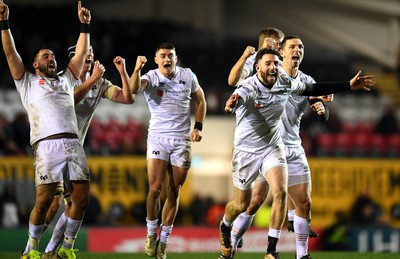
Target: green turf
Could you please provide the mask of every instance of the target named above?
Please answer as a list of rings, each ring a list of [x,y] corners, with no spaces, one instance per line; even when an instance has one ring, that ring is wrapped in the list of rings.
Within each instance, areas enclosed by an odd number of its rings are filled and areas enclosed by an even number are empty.
[[[311,254],[314,259],[368,259],[372,258],[383,259],[400,259],[400,253],[368,253],[346,252],[312,252]],[[77,259],[137,259],[144,258],[142,259],[150,258],[143,253],[99,253],[77,252]],[[168,259],[216,259],[220,255],[217,253],[168,253]],[[257,258],[262,259],[264,255],[263,253],[238,253],[235,257],[235,259],[255,259]],[[0,253],[0,259],[12,259],[19,258],[20,254],[18,253]],[[294,259],[294,253],[281,253],[281,259]]]

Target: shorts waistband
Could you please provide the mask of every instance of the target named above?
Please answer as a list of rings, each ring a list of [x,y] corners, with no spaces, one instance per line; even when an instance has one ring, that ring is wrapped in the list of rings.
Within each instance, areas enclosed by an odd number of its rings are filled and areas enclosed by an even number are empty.
[[[35,148],[39,142],[43,141],[44,140],[62,139],[64,138],[73,139],[78,138],[78,136],[74,133],[58,133],[60,134],[55,134],[44,138],[39,140],[33,144],[34,149]]]

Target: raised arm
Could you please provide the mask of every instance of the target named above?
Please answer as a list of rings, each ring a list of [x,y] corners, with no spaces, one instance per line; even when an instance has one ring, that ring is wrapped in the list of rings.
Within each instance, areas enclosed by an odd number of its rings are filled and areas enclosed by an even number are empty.
[[[323,83],[319,82],[312,84],[305,84],[305,90],[299,95],[310,96],[314,96],[325,95],[344,91],[349,90],[355,91],[356,90],[361,90],[370,91],[370,87],[375,86],[375,81],[373,80],[374,76],[372,75],[361,76],[361,70],[349,81],[345,82],[331,82]]]
[[[81,6],[81,1],[78,1],[78,15],[81,25],[80,34],[76,45],[76,49],[75,54],[70,60],[68,67],[75,77],[77,79],[78,79],[84,63],[85,57],[89,49],[90,45],[90,26],[91,16],[90,11],[86,8]]]
[[[105,71],[104,67],[99,61],[95,61],[93,68],[93,71],[90,77],[84,82],[80,85],[74,89],[74,98],[75,104],[80,102],[86,95],[90,90],[103,75]]]
[[[137,59],[135,67],[130,79],[129,86],[130,84],[130,89],[133,94],[137,94],[142,92],[146,90],[148,86],[148,81],[143,79],[141,79],[141,70],[147,61],[147,58],[144,56],[138,56]]]
[[[255,48],[251,46],[247,46],[245,50],[242,55],[232,68],[229,74],[228,79],[228,85],[231,86],[235,86],[239,80],[243,79],[247,77],[248,77],[248,71],[244,70],[244,66],[248,58],[255,53]]]
[[[205,116],[206,116],[207,106],[203,89],[200,86],[199,90],[192,94],[193,99],[196,105],[195,112],[195,123],[193,131],[191,133],[190,138],[192,142],[197,142],[201,141],[202,137],[200,133],[201,133]]]
[[[14,40],[10,29],[9,22],[9,9],[7,5],[1,0],[0,1],[0,21],[1,37],[3,48],[9,67],[12,77],[15,80],[21,79],[25,71],[25,67],[23,62],[19,54],[16,49]]]
[[[128,104],[132,104],[134,101],[134,96],[131,91],[130,89],[129,82],[130,81],[129,76],[126,70],[125,59],[119,56],[116,56],[113,61],[120,75],[122,83],[122,89],[119,87],[114,85],[110,87],[106,94],[106,98],[110,99],[111,101],[121,103]]]

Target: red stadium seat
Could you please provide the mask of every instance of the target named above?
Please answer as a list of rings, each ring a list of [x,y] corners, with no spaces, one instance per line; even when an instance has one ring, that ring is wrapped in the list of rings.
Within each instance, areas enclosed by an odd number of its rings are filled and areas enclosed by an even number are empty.
[[[321,133],[317,136],[316,141],[316,155],[319,156],[328,156],[332,155],[335,143],[335,135],[328,133]]]
[[[343,157],[344,156],[349,156],[351,155],[351,151],[353,144],[353,135],[349,133],[339,133],[335,135],[335,139],[334,140],[335,144],[334,151],[333,151],[335,156]]]
[[[376,157],[381,157],[385,156],[387,152],[386,149],[386,142],[384,136],[380,134],[371,134],[370,137],[370,149],[369,151],[371,156]]]
[[[386,136],[385,139],[387,152],[387,156],[392,157],[399,157],[400,155],[400,133],[396,133],[398,134],[394,134]]]
[[[363,131],[356,131],[351,137],[351,145],[352,143],[351,150],[351,155],[355,157],[359,157],[368,156],[370,155],[371,141],[370,143],[371,138],[371,134],[362,132]]]

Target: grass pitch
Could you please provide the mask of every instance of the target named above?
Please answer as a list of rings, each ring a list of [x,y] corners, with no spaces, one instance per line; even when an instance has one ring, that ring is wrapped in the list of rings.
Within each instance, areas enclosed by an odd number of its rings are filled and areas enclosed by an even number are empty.
[[[311,254],[312,258],[317,259],[363,259],[400,259],[400,253],[368,253],[346,252],[312,252]],[[98,253],[80,252],[76,253],[78,259],[133,259],[131,258],[140,259],[146,259],[151,258],[143,253]],[[217,253],[168,253],[168,259],[216,259],[220,255]],[[257,258],[262,259],[265,255],[262,253],[239,253],[235,255],[235,259],[255,259]],[[20,253],[0,253],[0,259],[15,259],[20,257]],[[280,253],[282,259],[292,259],[295,257],[294,253]]]

